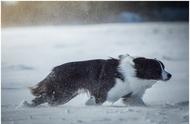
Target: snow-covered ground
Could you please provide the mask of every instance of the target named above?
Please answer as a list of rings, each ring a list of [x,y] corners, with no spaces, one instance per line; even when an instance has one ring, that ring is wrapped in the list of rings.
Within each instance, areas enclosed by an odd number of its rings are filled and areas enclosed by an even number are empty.
[[[110,24],[94,25],[72,26],[58,26],[36,27],[14,28],[8,28],[2,29],[2,107],[2,124],[49,124],[53,123],[58,124],[92,123],[93,124],[113,124],[117,123],[130,124],[186,124],[189,122],[188,105],[189,104],[188,93],[189,88],[188,83],[188,23],[132,23],[128,24]],[[124,54],[128,53],[133,56],[142,56],[160,59],[165,65],[168,72],[172,73],[173,76],[171,80],[167,82],[160,81],[145,93],[143,98],[147,105],[146,107],[129,106],[125,106],[119,101],[110,106],[85,106],[85,102],[88,98],[88,96],[84,94],[78,96],[65,105],[55,107],[51,107],[45,104],[35,108],[30,108],[22,106],[22,101],[27,100],[31,100],[33,97],[27,88],[29,86],[33,86],[47,75],[54,66],[62,64],[66,62],[99,58],[117,57],[120,54]]]

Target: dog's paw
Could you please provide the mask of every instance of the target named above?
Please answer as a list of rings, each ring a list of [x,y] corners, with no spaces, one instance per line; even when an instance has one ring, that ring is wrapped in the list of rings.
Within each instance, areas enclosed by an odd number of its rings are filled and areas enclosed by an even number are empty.
[[[140,98],[136,98],[130,97],[132,98],[124,99],[123,98],[123,103],[127,106],[146,106],[146,105],[142,99]]]
[[[86,105],[96,105],[95,97],[93,96],[91,96],[89,100],[84,104]]]

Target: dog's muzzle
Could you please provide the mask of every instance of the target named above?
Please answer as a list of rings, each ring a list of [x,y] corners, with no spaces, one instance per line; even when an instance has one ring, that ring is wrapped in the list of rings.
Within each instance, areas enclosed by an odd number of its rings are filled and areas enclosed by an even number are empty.
[[[164,70],[162,73],[162,80],[164,81],[168,81],[172,76],[172,75]]]

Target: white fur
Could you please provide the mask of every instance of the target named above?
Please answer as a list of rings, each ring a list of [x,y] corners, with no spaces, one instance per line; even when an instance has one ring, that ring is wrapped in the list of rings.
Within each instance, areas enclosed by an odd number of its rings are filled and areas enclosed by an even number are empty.
[[[167,73],[164,69],[162,72],[162,78],[163,80],[167,80],[168,79],[168,75],[167,77],[168,73],[168,71]]]
[[[125,82],[125,83],[121,80],[116,78],[116,82],[114,87],[108,92],[107,101],[114,102],[116,101],[123,96],[129,93],[130,93],[131,90],[128,82]]]
[[[162,66],[160,62],[158,61],[161,67],[162,73],[162,79],[164,80],[168,79],[168,75],[167,77],[168,73],[168,72],[165,71]]]
[[[124,75],[125,79],[125,82],[121,81],[120,79],[116,79],[116,83],[114,87],[108,92],[107,100],[110,101],[114,102],[116,101],[123,96],[131,92],[133,93],[132,95],[136,97],[137,97],[141,98],[145,92],[146,89],[151,87],[152,85],[156,83],[156,80],[146,80],[140,79],[135,76],[135,70],[133,66],[134,66],[133,60],[134,58],[128,55],[122,55],[120,58],[120,62],[118,70],[120,72]]]

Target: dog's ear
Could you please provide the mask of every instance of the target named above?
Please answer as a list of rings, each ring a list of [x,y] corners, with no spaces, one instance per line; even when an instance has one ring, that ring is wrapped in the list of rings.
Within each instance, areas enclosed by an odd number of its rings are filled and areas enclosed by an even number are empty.
[[[147,60],[146,62],[146,58],[142,57],[138,57],[140,58],[136,58],[132,61],[134,62],[136,67],[139,68],[144,68],[146,64]]]

